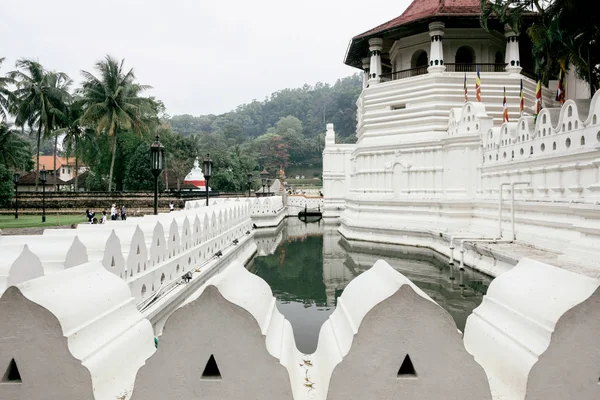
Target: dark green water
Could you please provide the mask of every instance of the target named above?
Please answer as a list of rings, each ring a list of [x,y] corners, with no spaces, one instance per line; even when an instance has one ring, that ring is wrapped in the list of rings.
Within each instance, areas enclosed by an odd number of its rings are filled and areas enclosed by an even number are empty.
[[[248,265],[248,269],[262,278],[269,284],[277,300],[277,308],[292,324],[298,350],[307,354],[315,351],[321,326],[335,309],[337,299],[351,280],[368,269],[379,259],[384,259],[395,269],[406,276],[452,315],[459,329],[463,330],[468,316],[481,302],[491,280],[488,276],[469,269],[460,272],[455,266],[452,270],[445,259],[440,259],[432,251],[419,249],[362,242],[348,242],[337,233],[337,228],[321,223],[306,224],[294,218],[288,218],[276,229],[257,231],[255,238],[259,248],[257,255]]]

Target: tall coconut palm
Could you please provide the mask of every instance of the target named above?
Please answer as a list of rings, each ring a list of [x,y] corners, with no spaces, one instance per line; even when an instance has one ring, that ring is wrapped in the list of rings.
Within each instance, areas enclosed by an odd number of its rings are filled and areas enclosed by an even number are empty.
[[[57,136],[64,133],[63,143],[68,159],[70,154],[75,157],[75,191],[78,191],[79,160],[83,154],[82,149],[82,145],[89,133],[87,129],[81,124],[81,117],[83,113],[83,100],[80,98],[75,98],[66,106],[66,119],[62,121],[63,128],[57,131],[56,132]]]
[[[17,130],[13,129],[11,125],[4,122],[0,122],[0,150],[0,164],[2,164],[8,168],[13,168],[17,170],[27,170],[30,168],[26,165],[31,162],[31,154],[29,144],[26,140],[19,136],[19,132]]]
[[[112,190],[112,181],[117,145],[117,137],[120,131],[129,130],[141,136],[150,131],[152,126],[156,121],[156,102],[148,98],[140,97],[140,93],[152,87],[136,83],[133,68],[125,73],[124,66],[124,60],[119,61],[107,55],[104,60],[97,62],[95,68],[100,75],[96,76],[86,71],[82,71],[84,81],[80,92],[83,98],[85,109],[81,119],[84,124],[94,125],[98,134],[106,134],[109,139],[112,156],[109,175],[109,184],[108,191]]]
[[[22,127],[27,124],[32,131],[36,130],[37,151],[36,162],[36,191],[38,185],[37,178],[40,168],[39,161],[41,136],[49,137],[59,120],[63,117],[64,104],[68,97],[67,90],[70,80],[66,74],[46,71],[40,63],[33,60],[21,59],[16,62],[16,70],[9,73],[9,78],[15,81],[16,88],[13,93],[14,101],[12,112],[15,116],[15,124]]]
[[[45,131],[50,133],[54,140],[53,153],[53,170],[57,172],[57,162],[58,140],[60,133],[60,128],[68,124],[67,113],[67,107],[70,100],[69,88],[73,81],[64,73],[50,72],[46,75],[47,85],[51,88],[55,89],[55,93],[59,96],[54,102],[50,102],[52,107],[49,111],[50,117]],[[57,183],[55,178],[54,183],[54,191],[57,191]]]
[[[9,101],[12,96],[12,94],[8,88],[9,85],[13,82],[11,78],[7,76],[0,76],[0,121],[5,120],[8,112],[9,105]],[[0,67],[5,59],[4,57],[0,59]]]

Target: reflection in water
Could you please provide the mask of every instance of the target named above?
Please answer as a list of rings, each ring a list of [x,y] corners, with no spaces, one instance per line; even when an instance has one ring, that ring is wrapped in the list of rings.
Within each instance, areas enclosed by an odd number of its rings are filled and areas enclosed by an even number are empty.
[[[261,229],[256,232],[255,239],[258,247],[257,256],[248,265],[248,269],[262,278],[270,285],[277,300],[278,309],[292,324],[298,349],[305,353],[312,353],[316,348],[320,328],[335,308],[337,298],[352,279],[368,269],[379,259],[384,259],[395,269],[402,273],[451,314],[460,330],[464,329],[467,317],[480,303],[492,278],[472,270],[459,271],[456,267],[452,268],[435,253],[426,249],[362,242],[347,241],[337,233],[337,226],[325,225],[322,221],[306,224],[294,218],[288,218],[276,228]]]

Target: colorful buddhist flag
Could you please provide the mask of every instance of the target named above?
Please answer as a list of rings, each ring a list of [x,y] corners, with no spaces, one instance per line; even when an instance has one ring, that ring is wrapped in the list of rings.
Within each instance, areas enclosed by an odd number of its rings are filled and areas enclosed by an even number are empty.
[[[464,79],[464,91],[465,103],[468,102],[468,97],[467,80],[466,74],[465,72]]]
[[[508,108],[507,104],[506,91],[505,86],[504,88],[503,109],[503,122],[509,122]]]
[[[521,78],[520,83],[520,116],[523,116],[524,108],[524,92],[523,85],[523,81]]]
[[[536,90],[536,116],[542,109],[542,92],[541,79],[539,75],[538,76]]]
[[[559,78],[556,96],[555,100],[559,102],[561,103],[559,104],[564,104],[565,100],[566,100],[564,82],[563,69],[562,71],[562,67],[559,74]]]
[[[478,102],[481,102],[481,89],[480,70],[479,65],[477,65],[476,74],[476,85],[475,83],[476,91],[476,98]]]

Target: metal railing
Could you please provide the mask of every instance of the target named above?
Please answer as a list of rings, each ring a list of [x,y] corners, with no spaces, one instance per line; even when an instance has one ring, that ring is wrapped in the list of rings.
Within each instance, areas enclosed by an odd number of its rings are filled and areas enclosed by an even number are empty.
[[[418,67],[384,74],[380,76],[382,82],[397,80],[425,74],[427,73],[427,66]]]
[[[505,72],[506,63],[473,63],[469,64],[459,63],[445,63],[446,68],[446,72],[476,72],[478,66],[481,73],[500,72]],[[384,74],[380,75],[381,82],[385,82],[403,79],[421,75],[428,73],[428,65]],[[521,74],[534,80],[536,79],[535,74],[529,71],[523,70],[522,69]]]
[[[501,64],[491,63],[474,63],[470,64],[454,63],[446,63],[446,72],[476,72],[478,66],[481,73],[482,72],[504,72],[506,64],[502,63]]]

